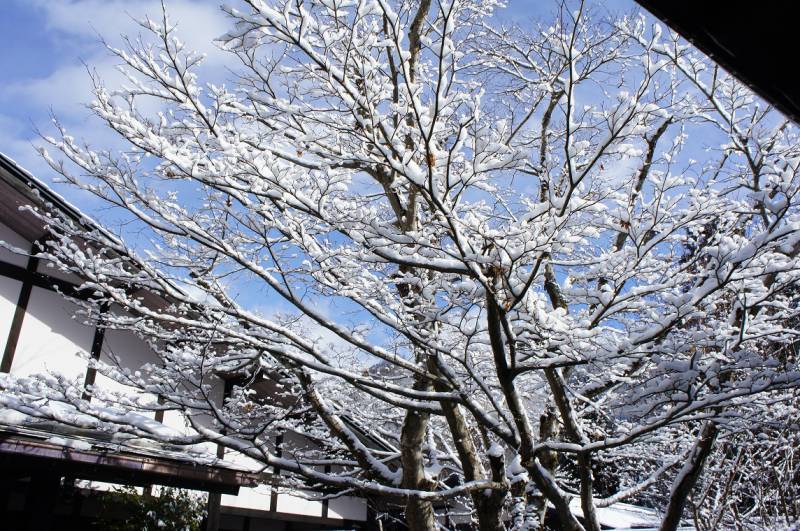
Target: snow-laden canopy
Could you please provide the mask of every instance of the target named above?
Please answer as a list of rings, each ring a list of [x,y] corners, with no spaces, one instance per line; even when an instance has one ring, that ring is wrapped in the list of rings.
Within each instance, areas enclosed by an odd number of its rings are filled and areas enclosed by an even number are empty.
[[[466,511],[482,529],[535,528],[549,502],[566,529],[599,529],[598,509],[629,498],[660,507],[664,530],[678,527],[687,498],[718,441],[749,431],[770,438],[770,430],[794,417],[798,379],[795,351],[800,214],[796,200],[800,147],[795,127],[682,41],[637,17],[602,20],[582,4],[564,3],[549,24],[528,28],[500,26],[492,15],[499,3],[478,1],[251,1],[227,9],[233,28],[219,41],[231,54],[231,83],[224,86],[205,84],[195,72],[203,58],[186,51],[169,19],[142,21],[149,35],[109,50],[119,58],[129,83],[114,90],[97,81],[91,110],[128,143],[121,153],[84,146],[64,132],[49,141],[69,163],[44,155],[68,181],[127,211],[151,240],[136,268],[128,264],[129,248],[99,232],[80,235],[92,244],[78,245],[70,222],[51,221],[56,242],[45,254],[81,275],[92,289],[129,313],[102,317],[105,326],[131,328],[149,340],[162,359],[133,375],[106,372],[162,400],[161,405],[139,401],[137,408],[169,407],[186,411],[195,431],[170,443],[210,440],[320,485],[403,501],[411,529],[431,528],[435,511]],[[3,403],[33,408],[42,387],[3,378]],[[301,433],[316,444],[281,453],[266,442],[277,431]],[[210,375],[239,378],[225,404],[210,400]],[[140,284],[175,302],[168,309],[152,309],[130,294]],[[114,428],[159,440],[158,430],[96,415]],[[48,400],[72,402],[77,394],[48,388]],[[583,519],[570,512],[570,500],[579,498]],[[253,390],[272,381],[269,400]],[[176,291],[175,278],[194,287]]]

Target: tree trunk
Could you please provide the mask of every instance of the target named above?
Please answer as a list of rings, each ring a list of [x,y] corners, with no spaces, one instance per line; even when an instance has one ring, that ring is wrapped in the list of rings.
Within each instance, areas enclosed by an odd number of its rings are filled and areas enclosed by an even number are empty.
[[[475,511],[478,521],[478,529],[481,531],[502,531],[506,529],[502,520],[502,504],[493,503],[488,498],[484,503],[476,502],[476,507]],[[472,496],[474,500],[483,493],[478,493]]]
[[[465,482],[486,479],[486,474],[477,451],[472,434],[462,411],[457,404],[447,401],[442,401],[441,406],[461,462]],[[507,491],[494,490],[488,495],[481,491],[472,492],[472,498],[480,531],[501,531],[505,529],[502,520],[502,510]],[[505,472],[504,459],[502,455],[494,457],[490,456],[491,476],[493,481],[500,483],[505,482]],[[428,364],[428,368],[432,374],[436,375],[440,374],[435,362],[432,357]],[[446,392],[450,390],[442,383],[434,383],[434,389],[439,392]]]
[[[539,437],[542,442],[553,440],[556,438],[559,432],[559,427],[555,405],[551,402],[547,407],[545,411],[540,417],[539,432]],[[552,450],[544,450],[539,453],[539,461],[544,469],[554,477],[556,472],[558,456],[556,452]],[[539,529],[544,530],[547,504],[543,493],[539,493],[534,496],[532,500],[540,525]]]
[[[436,531],[436,523],[434,510],[430,502],[416,498],[409,498],[405,508],[406,523],[408,527],[409,531]]]
[[[501,308],[491,292],[487,298],[487,326],[499,382],[513,419],[520,435],[520,443],[519,452],[522,459],[522,466],[525,467],[535,485],[553,505],[558,516],[562,527],[565,531],[584,531],[583,527],[570,510],[569,503],[559,490],[555,481],[550,473],[542,467],[534,452],[534,436],[522,401],[514,383],[514,373],[509,369],[506,359],[504,336],[502,329]]]
[[[695,485],[703,468],[706,459],[711,452],[718,432],[716,424],[708,420],[704,425],[698,438],[685,464],[678,475],[672,487],[669,503],[659,531],[675,531],[679,524],[688,497]]]
[[[402,479],[402,488],[414,490],[429,490],[424,473],[423,445],[429,420],[429,414],[409,409],[406,413],[401,432],[400,444],[401,450],[401,460],[403,468]],[[436,527],[435,513],[431,502],[417,498],[409,497],[405,509],[406,522],[410,531],[435,531]],[[420,376],[416,376],[414,388],[421,389],[429,387]]]
[[[472,496],[475,505],[480,531],[503,531],[507,528],[502,521],[503,507],[508,490],[494,491],[489,495],[485,495],[484,492],[474,492]],[[505,483],[505,464],[503,455],[489,455],[488,458],[491,470],[492,481]]]

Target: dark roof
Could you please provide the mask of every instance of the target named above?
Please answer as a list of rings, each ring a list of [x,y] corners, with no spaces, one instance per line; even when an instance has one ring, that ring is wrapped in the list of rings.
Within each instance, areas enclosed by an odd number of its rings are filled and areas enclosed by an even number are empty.
[[[258,474],[234,468],[232,464],[206,455],[192,455],[182,449],[168,448],[162,446],[136,447],[111,441],[108,436],[100,433],[67,429],[49,422],[45,430],[18,426],[0,425],[0,468],[6,475],[16,470],[26,474],[36,470],[48,470],[81,479],[144,486],[153,484],[218,492],[236,495],[241,485],[254,486],[260,478]]]
[[[800,87],[795,80],[797,65],[797,27],[800,8],[799,2],[785,1],[722,0],[635,0],[641,5],[668,25],[795,122],[800,122]]]

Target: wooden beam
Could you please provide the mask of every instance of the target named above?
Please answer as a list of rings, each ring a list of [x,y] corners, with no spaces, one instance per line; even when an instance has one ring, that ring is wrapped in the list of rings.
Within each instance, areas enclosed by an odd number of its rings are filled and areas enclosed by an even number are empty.
[[[22,326],[33,286],[33,275],[38,267],[39,259],[34,256],[36,249],[36,244],[34,243],[26,268],[22,271],[22,285],[6,343],[0,368],[0,372],[9,373],[11,369],[16,349],[20,336]]]
[[[279,479],[280,470],[277,466],[273,468],[273,476],[271,484],[270,512],[276,512],[277,508],[278,498],[277,487]],[[275,441],[275,453],[278,458],[282,457],[283,434],[277,434]]]
[[[67,296],[83,300],[89,299],[91,294],[89,290],[80,290],[76,284],[62,279],[56,278],[35,270],[31,270],[6,262],[0,261],[0,276],[11,278],[24,282],[30,282],[34,287],[38,287],[63,294]]]
[[[98,361],[101,355],[104,340],[105,328],[102,326],[96,325],[91,348],[90,355],[93,360]],[[89,389],[95,383],[97,370],[95,368],[90,366],[87,369],[84,381],[84,391],[82,396],[83,400],[91,401],[92,393]],[[101,307],[100,312],[101,316],[108,311],[109,307],[107,303]]]

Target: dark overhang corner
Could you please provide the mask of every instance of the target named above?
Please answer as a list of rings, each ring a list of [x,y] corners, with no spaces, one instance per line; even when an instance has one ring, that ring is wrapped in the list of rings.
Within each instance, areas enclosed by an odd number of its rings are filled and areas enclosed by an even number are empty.
[[[795,122],[800,123],[800,85],[795,81],[800,63],[797,58],[798,21],[800,13],[800,3],[780,1],[726,0],[635,0],[642,6],[685,38],[752,89],[756,93]]]

